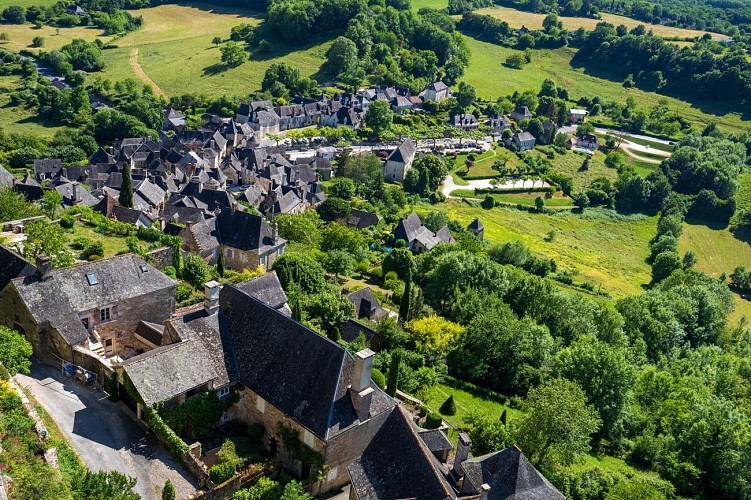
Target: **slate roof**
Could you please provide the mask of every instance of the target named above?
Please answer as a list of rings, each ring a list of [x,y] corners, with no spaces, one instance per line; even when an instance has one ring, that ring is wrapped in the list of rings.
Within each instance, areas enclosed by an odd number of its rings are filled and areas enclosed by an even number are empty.
[[[517,132],[517,134],[513,137],[520,142],[522,142],[535,141],[535,137],[530,133],[525,131],[526,132]]]
[[[287,302],[287,297],[274,270],[252,279],[237,284],[236,287],[245,293],[254,297],[270,307],[281,312],[287,316],[291,316],[292,314]]]
[[[348,221],[348,226],[363,229],[368,227],[377,225],[380,222],[381,218],[378,214],[360,210],[352,209]]]
[[[279,410],[322,439],[327,440],[359,423],[350,398],[348,387],[351,383],[355,360],[344,348],[263,303],[232,285],[225,285],[220,294],[220,312],[226,321],[231,341],[230,356],[237,370],[239,381]],[[374,391],[371,404],[371,416],[392,408],[396,403],[373,383]]]
[[[78,317],[78,313],[121,302],[137,296],[147,295],[162,290],[176,287],[177,283],[133,254],[125,254],[111,258],[51,271],[48,278],[42,282],[36,275],[12,280],[21,298],[38,324],[48,321],[71,346],[88,339],[88,333]],[[89,286],[86,273],[96,274],[98,284]]]
[[[407,218],[401,219],[394,230],[394,235],[396,239],[402,239],[409,243],[411,241],[415,239],[423,226],[420,217],[416,212],[411,212]]]
[[[479,218],[475,218],[468,226],[468,229],[472,231],[479,231],[484,229],[484,227]]]
[[[391,153],[387,159],[387,161],[393,161],[398,162],[409,163],[414,157],[416,150],[416,144],[410,139],[406,139]]]
[[[36,266],[12,250],[0,245],[0,290],[4,289],[12,279],[20,277],[31,276],[36,272]]]
[[[160,346],[162,341],[165,326],[141,320],[135,329],[135,333],[142,337],[156,346]]]
[[[14,183],[15,177],[10,172],[0,165],[0,187],[12,187]]]
[[[192,311],[174,318],[171,323],[182,341],[196,341],[203,345],[205,351],[202,355],[206,356],[216,373],[213,386],[218,387],[229,383],[231,379],[227,366],[232,366],[225,347],[229,341],[226,335],[227,328],[223,316],[219,314],[207,314],[205,310],[202,308],[197,311]]]
[[[448,438],[445,432],[439,429],[432,429],[428,430],[419,430],[419,436],[431,452],[435,453],[438,452],[442,452],[446,450],[453,450],[454,446]]]
[[[216,221],[214,217],[189,226],[188,230],[192,235],[201,252],[206,252],[211,251],[219,246],[219,243],[216,232]]]
[[[142,216],[149,220],[153,222],[151,218],[141,210],[132,209],[124,207],[118,205],[113,207],[111,212],[114,218],[118,221],[134,225],[140,220]]]
[[[482,484],[488,484],[491,488],[488,494],[488,500],[562,500],[566,498],[540,473],[534,467],[516,446],[512,446],[503,450],[479,457],[471,458],[462,463],[462,467],[465,472],[465,478],[462,489],[463,494],[476,494],[480,492]]]
[[[388,312],[382,308],[379,302],[374,295],[372,289],[368,287],[366,287],[348,294],[347,298],[353,303],[355,316],[359,319],[366,318],[374,320],[388,315]]]
[[[174,344],[160,347],[129,359],[120,364],[128,375],[145,404],[150,405],[169,400],[178,395],[213,380],[217,378],[217,374],[208,352],[201,342],[193,340],[188,340]]]
[[[454,492],[441,473],[440,467],[430,451],[420,438],[415,427],[405,409],[399,404],[391,413],[364,451],[361,457],[354,461],[348,468],[353,488],[359,500],[401,499],[434,500],[455,498]]]
[[[275,242],[272,236],[272,229],[266,221],[260,216],[244,212],[237,211],[233,212],[223,211],[215,219],[217,238],[220,244],[245,251],[258,251],[259,255],[263,255],[282,244],[287,241],[278,237]]]

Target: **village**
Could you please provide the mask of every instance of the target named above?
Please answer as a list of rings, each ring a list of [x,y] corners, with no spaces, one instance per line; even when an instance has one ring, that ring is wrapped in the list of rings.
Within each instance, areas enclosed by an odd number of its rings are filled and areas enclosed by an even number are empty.
[[[353,352],[302,324],[290,305],[273,263],[285,253],[287,242],[279,233],[278,216],[314,210],[327,200],[324,183],[334,178],[344,148],[355,154],[377,154],[386,182],[403,182],[416,158],[469,147],[460,140],[414,141],[406,137],[397,142],[350,147],[330,145],[322,138],[285,140],[286,131],[319,127],[359,128],[371,102],[386,101],[395,113],[420,111],[423,100],[437,102],[452,96],[449,87],[437,81],[417,97],[393,88],[376,88],[328,99],[295,98],[290,105],[274,107],[269,100],[242,104],[233,118],[205,115],[196,131],[185,128],[185,117],[171,108],[164,109],[164,127],[157,138],[124,138],[96,152],[85,166],[70,166],[55,158],[35,158],[32,171],[19,180],[2,168],[0,182],[34,202],[52,190],[62,195],[52,214],[78,207],[90,207],[76,216],[76,224],[85,224],[87,214],[176,238],[179,244],[161,245],[145,254],[130,253],[54,268],[50,256],[24,257],[25,227],[40,218],[3,223],[6,246],[0,247],[0,323],[22,334],[32,345],[36,363],[59,368],[61,384],[78,380],[120,402],[117,409],[151,430],[189,474],[179,485],[194,498],[224,498],[263,475],[283,471],[304,482],[309,494],[355,499],[386,498],[564,498],[514,446],[477,457],[469,456],[470,437],[462,431],[453,443],[444,422],[426,427],[424,404],[411,395],[373,380],[374,357],[384,339],[376,330],[376,320],[401,317],[394,306],[384,308],[368,286],[347,294],[354,313],[340,332],[342,342],[366,341],[363,349]],[[218,450],[182,440],[203,425],[215,435],[239,423],[259,430],[256,440],[265,459],[260,467],[246,464],[219,481],[214,474]],[[252,269],[257,277],[234,283],[206,280],[201,298],[179,308],[176,301],[177,281],[162,271],[190,255],[197,255],[208,265],[242,274]],[[397,223],[390,238],[417,255],[456,241],[448,227],[428,229],[415,212]],[[535,148],[536,137],[516,127],[533,116],[523,105],[507,116],[489,117],[485,128],[519,152]],[[193,422],[193,431],[164,424],[165,413],[192,402],[216,407],[214,421]],[[374,211],[352,209],[346,218],[331,222],[366,232],[383,226],[383,217]],[[463,132],[479,130],[480,124],[475,115],[454,115],[452,125]],[[584,134],[568,146],[593,151],[599,146],[596,136]],[[483,225],[477,218],[465,231],[482,243]],[[549,144],[559,128],[547,120],[541,142]],[[481,152],[494,137],[477,137],[470,145]],[[572,109],[569,117],[573,125],[583,121],[586,111]],[[130,203],[124,203],[123,190],[133,191]]]

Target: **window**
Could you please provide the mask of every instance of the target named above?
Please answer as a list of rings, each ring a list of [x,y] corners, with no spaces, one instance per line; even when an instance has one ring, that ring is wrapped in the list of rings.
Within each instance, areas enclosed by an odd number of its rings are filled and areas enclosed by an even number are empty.
[[[84,327],[85,328],[88,330],[89,328],[89,318],[82,318],[81,320]]]
[[[304,443],[311,448],[314,448],[314,444],[315,444],[314,440],[314,436],[308,430],[304,430]]]
[[[111,308],[109,307],[105,307],[107,308],[100,309],[100,322],[103,323],[107,322],[111,320]]]
[[[336,479],[338,471],[336,466],[328,472],[327,477],[327,481],[330,482]]]
[[[86,278],[89,285],[90,286],[92,286],[98,284],[98,278],[96,274],[94,273],[86,273]]]
[[[148,265],[144,264],[141,264],[140,267],[141,272],[144,273],[148,272]]]
[[[265,413],[265,400],[259,396],[257,396],[256,407],[257,411],[261,413]]]
[[[229,394],[230,390],[229,387],[224,387],[220,389],[217,392],[218,397],[221,398],[225,397]]]

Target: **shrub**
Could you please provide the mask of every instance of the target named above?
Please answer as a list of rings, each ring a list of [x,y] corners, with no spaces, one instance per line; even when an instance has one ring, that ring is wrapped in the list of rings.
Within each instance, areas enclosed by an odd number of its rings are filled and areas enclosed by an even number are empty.
[[[63,215],[60,219],[60,226],[65,229],[72,229],[75,223],[75,219],[73,216],[69,215]]]
[[[102,241],[92,241],[86,245],[87,246],[83,249],[82,256],[91,260],[91,257],[104,257],[104,249]]]
[[[198,289],[202,288],[205,282],[209,280],[210,276],[210,268],[201,257],[195,254],[189,254],[185,257],[184,261],[182,273],[183,278]]]
[[[434,429],[439,428],[442,424],[442,418],[440,414],[435,412],[430,412],[426,417],[425,424],[425,428],[430,429]]]
[[[218,485],[232,478],[235,472],[236,467],[234,463],[226,462],[227,463],[222,463],[212,466],[209,470],[209,474],[211,479],[214,484]]]
[[[71,248],[78,250],[83,250],[90,244],[94,242],[91,239],[83,236],[79,236],[75,238],[71,244],[70,243]]]
[[[386,383],[385,375],[379,370],[378,369],[374,369],[372,370],[372,374],[371,376],[373,381],[379,388],[384,389],[385,389]]]
[[[162,500],[175,500],[176,496],[176,492],[174,486],[169,479],[165,483],[162,492]]]
[[[495,204],[495,199],[492,195],[488,194],[484,199],[481,205],[483,209],[490,209],[494,208]]]
[[[450,395],[444,403],[440,406],[439,412],[444,415],[451,416],[456,414],[456,405],[454,400],[453,395]]]

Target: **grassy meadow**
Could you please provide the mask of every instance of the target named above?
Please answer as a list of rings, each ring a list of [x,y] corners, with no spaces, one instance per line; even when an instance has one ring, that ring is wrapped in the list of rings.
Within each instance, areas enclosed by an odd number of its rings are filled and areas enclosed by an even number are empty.
[[[101,76],[115,80],[130,78],[142,78],[134,67],[134,49],[138,50],[136,58],[139,68],[168,96],[190,93],[209,95],[246,95],[253,91],[258,90],[265,71],[272,63],[284,61],[301,69],[303,74],[310,76],[321,72],[321,67],[325,61],[325,54],[330,42],[322,39],[312,40],[302,47],[274,41],[270,53],[252,53],[249,61],[235,68],[226,68],[221,64],[219,48],[211,42],[216,35],[227,41],[231,28],[241,23],[249,23],[257,26],[262,23],[262,12],[237,9],[229,10],[203,4],[195,4],[190,6],[166,5],[135,11],[131,14],[143,16],[144,27],[116,41],[117,48],[105,50],[103,54],[107,66]]]
[[[637,216],[622,216],[603,209],[588,209],[582,214],[562,211],[546,214],[534,214],[512,208],[499,207],[489,210],[471,206],[460,200],[450,200],[444,205],[435,208],[446,210],[449,216],[467,225],[475,218],[480,218],[485,227],[485,239],[492,243],[503,243],[519,239],[534,251],[556,260],[559,268],[578,273],[576,281],[589,281],[616,298],[643,292],[642,285],[650,282],[650,266],[645,262],[649,254],[648,243],[656,232],[657,217]],[[552,230],[555,234],[553,241],[546,241],[546,237]]]
[[[0,44],[0,48],[17,52],[23,50],[31,50],[35,52],[39,50],[56,50],[69,43],[73,38],[81,38],[91,42],[99,37],[102,41],[110,41],[112,37],[105,36],[103,32],[96,28],[85,27],[59,28],[47,26],[42,26],[39,30],[32,25],[27,23],[22,25],[10,25],[8,24],[0,25],[0,32],[8,33],[9,41]],[[32,47],[32,39],[37,36],[42,36],[44,39],[44,46],[40,49]]]
[[[27,133],[46,138],[51,138],[61,127],[47,121],[37,116],[34,110],[29,110],[23,107],[16,106],[12,106],[10,102],[10,94],[18,89],[21,83],[18,76],[8,75],[10,76],[0,76],[0,124],[5,133]]]
[[[603,12],[600,14],[603,19],[597,19],[559,16],[559,20],[563,23],[563,27],[571,31],[583,28],[588,31],[594,30],[598,22],[607,22],[616,26],[621,24],[630,29],[643,24],[649,32],[651,29],[654,35],[662,37],[672,37],[691,38],[700,37],[707,32],[702,31],[657,25],[653,25],[623,16]],[[510,27],[517,29],[524,25],[530,29],[541,29],[546,14],[542,14],[522,11],[506,7],[494,6],[478,10],[477,13],[495,17],[508,23]]]

